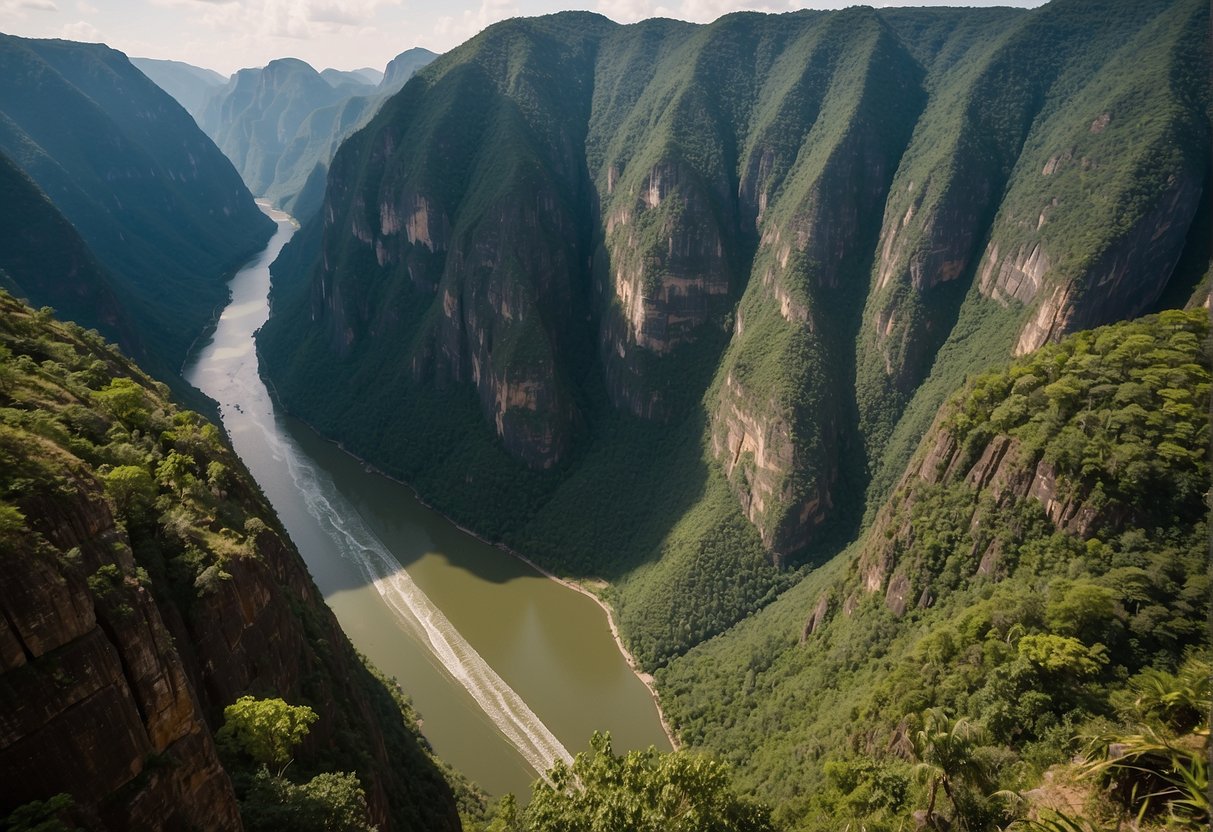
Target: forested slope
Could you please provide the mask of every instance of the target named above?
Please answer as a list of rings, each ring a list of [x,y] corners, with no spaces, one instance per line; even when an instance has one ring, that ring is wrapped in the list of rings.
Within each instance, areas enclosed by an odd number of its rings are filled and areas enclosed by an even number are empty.
[[[622,27],[586,12],[510,21],[491,28],[429,66],[336,153],[320,214],[294,239],[275,268],[274,313],[259,341],[267,370],[288,409],[414,487],[440,510],[568,575],[606,578],[626,638],[645,665],[656,666],[750,614],[799,577],[788,568],[835,554],[878,512],[940,404],[970,375],[1079,329],[1189,303],[1209,268],[1208,7],[1197,0],[1055,2],[1033,10],[900,9],[729,15],[706,27],[659,19]]]
[[[1210,367],[1207,310],[1162,314],[1074,335],[970,381],[942,410],[870,529],[843,554],[728,633],[697,647],[657,673],[666,711],[684,739],[735,763],[742,777],[793,828],[834,829],[851,818],[875,829],[896,828],[929,802],[911,770],[922,754],[914,740],[930,707],[980,726],[969,751],[982,770],[979,792],[959,810],[939,804],[952,819],[967,811],[969,828],[986,828],[1024,811],[1012,801],[989,799],[999,788],[1026,791],[1041,786],[1043,770],[1087,749],[1075,734],[1143,730],[1118,724],[1146,695],[1159,671],[1175,672],[1188,658],[1193,696],[1208,698],[1209,590],[1207,512]],[[1094,822],[1115,809],[1093,778],[1071,784],[1078,800],[1065,811]]]
[[[227,829],[252,828],[320,828],[334,793],[332,780],[308,781],[314,775],[353,772],[354,815],[383,829],[458,829],[455,800],[398,688],[375,673],[352,648],[257,485],[214,425],[172,403],[163,384],[155,383],[112,346],[74,324],[61,324],[2,293],[0,300],[0,616],[0,816],[35,801],[70,795],[58,819],[92,829]],[[218,756],[213,739],[228,706],[242,696],[277,697],[312,708],[317,717],[286,778],[267,795],[228,752]],[[303,795],[303,815],[290,798],[291,787]]]

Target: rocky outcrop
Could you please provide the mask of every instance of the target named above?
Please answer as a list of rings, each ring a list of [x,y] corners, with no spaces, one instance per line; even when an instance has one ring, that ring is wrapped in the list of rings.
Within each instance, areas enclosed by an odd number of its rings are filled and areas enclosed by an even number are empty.
[[[91,828],[168,830],[203,825],[220,831],[242,828],[232,784],[219,764],[207,722],[183,663],[153,597],[136,570],[127,537],[117,526],[97,485],[81,477],[71,485],[75,493],[57,500],[29,499],[18,503],[40,536],[0,544],[0,643],[3,647],[0,692],[0,776],[6,785],[0,798],[0,814],[27,802],[62,792],[74,797],[76,818]]]
[[[1197,211],[1202,192],[1200,175],[1193,170],[1173,175],[1147,211],[1082,272],[1061,281],[1039,304],[1018,336],[1014,351],[1019,356],[1072,332],[1138,316],[1151,308],[1166,286],[1181,255],[1189,229]],[[1024,265],[1003,261],[999,279],[991,284],[989,294],[1004,302],[1009,298],[1031,303],[1050,268],[1038,242]],[[993,243],[983,275],[982,290],[986,290],[985,272],[993,273],[997,259],[997,247]],[[1027,279],[1016,281],[1018,275]]]
[[[629,193],[615,193],[606,209],[604,246],[593,279],[602,299],[600,350],[612,400],[617,407],[643,418],[664,418],[669,415],[661,390],[646,378],[645,362],[662,357],[681,345],[695,342],[699,328],[726,310],[733,279],[724,248],[725,233],[697,173],[685,163],[668,158],[654,165]]]
[[[897,615],[903,614],[917,592],[919,607],[930,605],[933,593],[930,584],[931,576],[920,564],[905,558],[915,548],[916,532],[911,518],[924,486],[948,487],[962,484],[973,493],[964,525],[972,542],[972,575],[997,576],[1004,542],[983,534],[984,520],[993,513],[1005,511],[1025,500],[1034,501],[1057,530],[1085,539],[1119,525],[1129,519],[1120,506],[1102,499],[1094,504],[1088,491],[1069,481],[1060,482],[1056,467],[1046,460],[1024,456],[1019,438],[996,434],[976,453],[938,425],[931,433],[895,491],[895,496],[879,513],[857,563],[858,582],[867,593],[883,592],[887,606]]]
[[[617,352],[637,347],[661,354],[693,338],[693,331],[707,320],[712,296],[728,295],[730,283],[724,260],[722,236],[708,208],[707,197],[691,184],[693,175],[678,163],[668,161],[656,164],[642,182],[633,206],[616,211],[606,222],[606,250],[612,269],[609,280],[612,302],[622,320],[622,330],[610,346]]]
[[[563,245],[531,246],[521,242],[536,234],[555,240],[568,240],[574,233],[554,191],[542,190],[526,203],[507,201],[493,208],[468,242],[450,255],[440,291],[442,310],[432,330],[434,339],[432,372],[438,380],[470,383],[477,391],[483,415],[505,448],[533,468],[549,468],[560,462],[568,448],[569,434],[577,417],[560,378],[556,356],[564,326],[572,310],[568,274],[575,269],[576,252]],[[424,373],[424,364],[413,364]]]
[[[730,376],[725,379],[714,418],[711,439],[713,455],[720,461],[748,519],[753,523],[776,562],[803,545],[806,532],[820,524],[828,515],[832,505],[833,474],[828,473],[813,479],[810,494],[797,493],[802,486],[793,475],[797,470],[797,447],[790,422],[780,415],[775,402],[757,402]]]

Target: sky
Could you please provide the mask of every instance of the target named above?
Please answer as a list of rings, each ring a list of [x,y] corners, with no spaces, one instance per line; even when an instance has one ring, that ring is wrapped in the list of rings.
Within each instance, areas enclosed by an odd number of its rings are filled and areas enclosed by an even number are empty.
[[[510,17],[540,15],[571,8],[595,11],[624,24],[651,17],[667,17],[706,23],[726,13],[743,9],[781,13],[804,8],[838,8],[856,4],[845,0],[151,0],[0,0],[0,31],[20,36],[102,42],[133,56],[174,59],[213,69],[227,75],[242,67],[260,66],[277,57],[297,57],[320,69],[383,68],[392,57],[410,47],[421,46],[437,52],[447,51],[493,23]],[[1036,6],[1041,0],[906,0],[900,2],[868,0],[868,5],[1001,5]]]

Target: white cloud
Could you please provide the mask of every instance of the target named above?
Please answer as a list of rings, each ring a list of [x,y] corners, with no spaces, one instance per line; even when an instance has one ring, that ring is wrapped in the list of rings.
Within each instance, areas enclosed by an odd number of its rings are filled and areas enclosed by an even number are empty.
[[[97,43],[103,40],[99,29],[86,21],[81,20],[63,26],[60,31],[61,37],[70,40],[76,41]]]
[[[475,10],[466,10],[458,16],[443,16],[438,18],[434,28],[435,34],[453,43],[459,43],[477,34],[491,24],[523,14],[513,0],[482,0],[480,7]]]
[[[58,7],[53,0],[0,0],[0,12],[25,17],[28,12],[53,13],[58,12]]]
[[[600,13],[619,23],[632,23],[653,16],[653,4],[648,0],[598,0],[597,9]]]
[[[99,11],[98,7],[84,0],[78,0],[75,5],[78,12],[84,15],[96,15]]]
[[[295,39],[304,39],[365,26],[372,22],[377,12],[384,7],[400,5],[401,0],[148,0],[154,5],[186,11],[192,25],[235,36],[250,43],[268,37]]]

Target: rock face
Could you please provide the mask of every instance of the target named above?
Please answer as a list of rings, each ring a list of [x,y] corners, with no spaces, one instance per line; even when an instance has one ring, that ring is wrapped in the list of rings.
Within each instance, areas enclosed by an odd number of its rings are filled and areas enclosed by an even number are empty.
[[[1178,395],[1177,403],[1196,395],[1195,409],[1171,411],[1190,415],[1203,406],[1207,368],[1197,346],[1208,325],[1202,313],[1171,311],[1157,317],[1082,333],[1083,342],[1052,347],[956,398],[941,413],[863,541],[849,580],[854,590],[883,594],[887,607],[900,616],[916,598],[919,607],[930,605],[945,571],[940,552],[967,553],[961,573],[997,580],[1004,574],[1003,560],[1017,554],[1018,536],[1059,532],[1082,540],[1113,539],[1127,527],[1150,528],[1161,520],[1153,514],[1151,461],[1164,468],[1186,516],[1195,517],[1193,493],[1204,486],[1185,483],[1186,471],[1199,462],[1201,450],[1181,450],[1175,439],[1188,436],[1189,427],[1172,428],[1164,416],[1150,421],[1140,404]],[[1181,395],[1166,392],[1168,368],[1187,367],[1194,375]],[[1075,450],[1115,447],[1107,456]],[[1136,455],[1134,476],[1124,476],[1124,466]]]
[[[643,418],[663,418],[669,413],[661,390],[645,377],[642,353],[662,357],[681,345],[694,342],[697,330],[715,313],[727,311],[732,275],[724,248],[725,235],[711,207],[713,201],[690,166],[668,158],[654,165],[639,181],[626,180],[617,187],[605,210],[609,212],[606,222],[601,272],[593,277],[603,294],[600,342],[609,393],[617,406]]]
[[[450,789],[426,751],[415,725],[352,648],[255,483],[213,426],[173,405],[162,391],[122,356],[79,328],[64,328],[6,296],[0,298],[4,420],[0,427],[0,623],[0,814],[62,792],[73,796],[72,820],[91,829],[241,829],[233,786],[217,757],[211,734],[222,724],[223,709],[242,695],[275,696],[312,707],[319,717],[293,764],[303,772],[322,763],[356,772],[367,794],[371,821],[381,828],[458,829],[459,823]],[[37,413],[49,435],[27,431],[21,414]],[[115,470],[135,484],[128,491],[112,484]],[[165,474],[165,458],[176,460],[178,474]],[[123,390],[120,405],[105,391]]]
[[[739,307],[733,340],[724,356],[716,406],[712,411],[712,449],[747,514],[777,561],[806,547],[834,510],[834,493],[847,444],[854,441],[844,391],[853,386],[850,356],[840,346],[854,340],[855,310],[864,293],[863,268],[892,174],[922,100],[910,57],[873,14],[858,12],[835,22],[852,39],[849,64],[836,66],[811,123],[795,124],[800,114],[790,107],[764,131],[771,144],[759,143],[752,152],[759,160],[754,169],[763,189],[750,209],[761,231],[749,285]],[[824,62],[841,62],[836,46],[825,45],[809,53],[798,83],[788,94],[811,87]],[[798,157],[774,153],[774,137],[786,132],[804,134],[804,146]],[[900,79],[898,84],[888,84],[884,71]]]
[[[61,792],[72,794],[82,820],[91,827],[119,829],[173,829],[197,825],[203,818],[209,829],[236,830],[242,828],[232,784],[218,762],[208,725],[184,665],[150,591],[138,579],[127,536],[119,530],[95,481],[81,479],[72,498],[53,502],[29,499],[18,504],[39,537],[0,547],[0,607],[3,611],[3,656],[0,668],[0,695],[4,716],[0,738],[0,774],[6,782],[0,812]]]
[[[1208,256],[1193,232],[1208,178],[1206,3],[1058,0],[1033,11],[892,12],[858,8],[828,14],[730,15],[706,27],[659,19],[624,27],[582,12],[503,22],[434,63],[339,149],[327,181],[322,213],[293,240],[275,271],[275,306],[259,342],[267,371],[290,410],[411,482],[462,520],[518,542],[595,519],[586,483],[614,481],[610,463],[641,447],[656,449],[633,466],[681,465],[696,495],[675,506],[637,505],[627,523],[655,531],[547,564],[592,573],[599,565],[648,564],[676,548],[684,562],[645,573],[699,588],[694,568],[719,539],[703,516],[743,520],[769,566],[804,560],[836,531],[847,535],[890,494],[947,393],[986,367],[1085,327],[1188,301],[1190,276],[1206,273]],[[753,577],[761,570],[740,554],[735,567]],[[932,603],[910,586],[903,604]],[[714,503],[724,486],[734,508]]]
[[[860,409],[871,459],[881,457],[891,433],[898,450],[881,476],[888,485],[942,398],[939,392],[902,426],[894,426],[904,406],[929,375],[957,372],[935,362],[951,333],[985,332],[997,354],[1024,354],[1074,331],[1140,315],[1151,308],[1174,270],[1199,203],[1206,163],[1188,154],[1208,141],[1207,125],[1182,105],[1160,123],[1136,133],[1132,144],[1116,137],[1152,103],[1133,91],[1143,72],[1179,96],[1175,61],[1207,65],[1189,30],[1208,14],[1194,3],[1135,6],[1124,30],[1099,26],[1104,11],[1091,6],[1053,4],[1012,29],[998,43],[936,73],[934,84],[948,93],[932,96],[896,177],[886,208],[859,350]],[[1144,185],[1123,171],[1166,158],[1165,168],[1135,197],[1125,189]],[[1006,312],[994,312],[976,298],[960,305],[969,283]],[[971,349],[945,351],[945,362],[974,364]],[[1169,136],[1188,135],[1179,149]],[[988,236],[983,254],[976,247]]]
[[[1149,209],[1118,239],[1076,279],[1056,286],[1050,295],[1042,300],[1019,334],[1014,351],[1017,356],[1030,352],[1069,333],[1139,315],[1151,308],[1162,292],[1181,254],[1201,197],[1199,179],[1192,172],[1171,179]],[[997,281],[991,281],[990,292],[994,297],[1018,276],[1022,276],[1015,290],[1003,295],[1029,304],[1034,299],[1044,276],[1049,273],[1048,262],[1037,242],[1023,268],[1004,261]],[[998,261],[996,248],[988,257],[986,271],[993,272]]]

